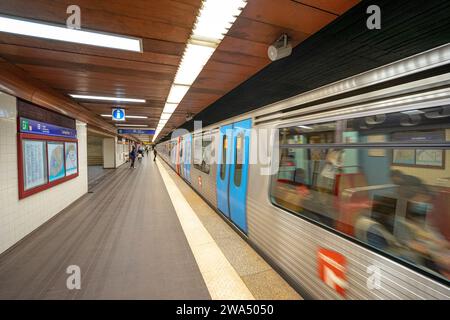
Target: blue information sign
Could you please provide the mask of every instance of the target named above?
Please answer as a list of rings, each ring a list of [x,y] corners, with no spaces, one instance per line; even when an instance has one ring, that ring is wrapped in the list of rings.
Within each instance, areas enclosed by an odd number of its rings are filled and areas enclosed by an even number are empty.
[[[26,133],[43,135],[52,136],[66,137],[71,138],[77,138],[77,133],[76,129],[66,128],[46,123],[28,119],[24,118],[20,118],[20,132]]]
[[[118,133],[121,134],[142,134],[153,135],[155,132],[155,130],[137,129],[118,129]]]
[[[116,121],[125,121],[125,110],[123,109],[119,109],[120,108],[116,109],[112,109],[112,119]]]

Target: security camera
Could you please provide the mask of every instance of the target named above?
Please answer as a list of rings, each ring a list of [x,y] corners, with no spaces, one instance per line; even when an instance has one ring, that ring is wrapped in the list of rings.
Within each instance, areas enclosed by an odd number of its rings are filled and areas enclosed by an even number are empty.
[[[271,61],[275,61],[284,58],[288,56],[292,53],[292,47],[287,34],[283,34],[279,39],[268,48],[268,56]]]
[[[194,115],[195,114],[189,113],[187,113],[186,116],[186,121],[189,121],[193,119]]]

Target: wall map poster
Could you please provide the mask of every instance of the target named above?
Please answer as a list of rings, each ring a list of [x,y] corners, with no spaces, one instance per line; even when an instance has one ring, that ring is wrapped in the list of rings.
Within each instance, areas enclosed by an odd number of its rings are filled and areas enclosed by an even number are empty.
[[[72,175],[77,173],[78,160],[77,155],[77,144],[74,142],[65,142],[65,158],[66,176]]]
[[[48,159],[49,181],[51,182],[59,179],[65,177],[64,156],[64,144],[59,142],[48,142],[47,147],[48,153],[47,155]]]

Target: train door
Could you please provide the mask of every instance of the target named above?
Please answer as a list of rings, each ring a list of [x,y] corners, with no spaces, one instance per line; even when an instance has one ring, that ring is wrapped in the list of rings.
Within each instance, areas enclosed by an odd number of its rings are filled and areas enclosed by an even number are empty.
[[[242,231],[247,232],[246,203],[248,172],[250,138],[251,120],[248,119],[220,128],[219,158],[217,188],[218,208],[238,226]]]
[[[228,202],[229,184],[229,167],[231,156],[231,150],[229,147],[230,142],[232,139],[232,125],[221,126],[219,132],[219,144],[217,176],[217,205],[219,210],[225,215],[229,218],[229,206]]]
[[[184,149],[183,153],[184,173],[184,178],[190,182],[190,177],[191,157],[191,135],[189,134],[184,137]]]
[[[181,167],[180,165],[182,153],[181,141],[181,137],[178,137],[176,141],[176,171],[178,175],[180,175]]]

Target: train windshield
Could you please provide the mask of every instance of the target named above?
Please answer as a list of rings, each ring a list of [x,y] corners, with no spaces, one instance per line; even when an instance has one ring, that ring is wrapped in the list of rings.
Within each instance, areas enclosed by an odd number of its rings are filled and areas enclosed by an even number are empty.
[[[298,125],[279,129],[279,170],[271,179],[271,200],[277,206],[359,241],[381,253],[387,254],[446,280],[450,280],[450,107],[443,107],[369,116],[323,123]]]

